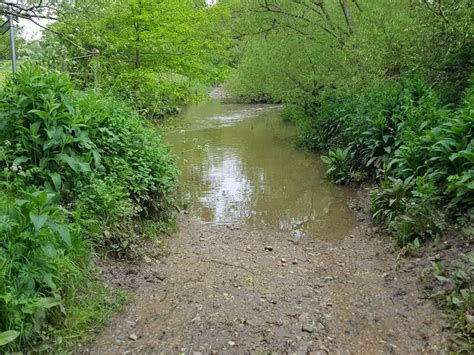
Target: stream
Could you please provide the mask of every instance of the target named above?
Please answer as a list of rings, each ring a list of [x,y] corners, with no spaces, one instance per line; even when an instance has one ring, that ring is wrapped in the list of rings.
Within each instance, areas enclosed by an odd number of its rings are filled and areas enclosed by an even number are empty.
[[[296,128],[283,122],[280,117],[281,106],[265,105],[223,104],[215,100],[188,106],[177,123],[177,127],[167,135],[166,141],[178,158],[178,165],[182,172],[181,181],[181,198],[188,206],[191,214],[203,221],[218,224],[235,224],[243,223],[255,229],[276,229],[288,232],[296,238],[315,238],[323,240],[333,240],[346,236],[357,223],[354,213],[347,206],[347,202],[356,195],[351,188],[332,185],[325,178],[325,168],[318,155],[295,148]]]

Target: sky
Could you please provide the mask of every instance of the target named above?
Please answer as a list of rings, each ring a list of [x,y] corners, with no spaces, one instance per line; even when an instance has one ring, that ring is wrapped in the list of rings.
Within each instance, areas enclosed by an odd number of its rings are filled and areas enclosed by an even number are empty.
[[[22,27],[23,31],[22,30],[21,36],[27,40],[31,40],[38,39],[42,36],[42,28],[38,26],[29,20],[20,18],[19,23],[20,27]],[[36,19],[35,21],[40,23],[40,24],[45,26],[47,24],[52,22],[52,20],[42,19]]]

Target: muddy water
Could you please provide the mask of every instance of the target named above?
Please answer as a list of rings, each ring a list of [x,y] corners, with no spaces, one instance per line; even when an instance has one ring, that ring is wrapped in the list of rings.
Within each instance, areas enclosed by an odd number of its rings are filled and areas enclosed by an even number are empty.
[[[324,166],[316,155],[297,150],[294,146],[295,129],[283,123],[279,116],[281,107],[268,105],[226,105],[213,101],[188,107],[179,121],[176,129],[169,133],[166,139],[173,151],[179,158],[179,165],[182,171],[182,196],[189,204],[191,213],[203,221],[219,224],[234,223],[244,223],[254,228],[276,229],[287,231],[295,238],[302,236],[328,240],[339,238],[349,233],[356,223],[355,216],[347,206],[347,202],[354,194],[350,189],[331,185],[325,180]]]

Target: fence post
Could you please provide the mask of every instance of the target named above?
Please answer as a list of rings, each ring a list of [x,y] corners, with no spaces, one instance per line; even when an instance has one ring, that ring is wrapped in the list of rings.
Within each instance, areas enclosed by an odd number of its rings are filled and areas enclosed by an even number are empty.
[[[15,32],[13,16],[11,13],[9,17],[10,27],[10,37],[11,45],[12,65],[12,70],[13,74],[15,74],[17,70],[16,56],[15,39]]]

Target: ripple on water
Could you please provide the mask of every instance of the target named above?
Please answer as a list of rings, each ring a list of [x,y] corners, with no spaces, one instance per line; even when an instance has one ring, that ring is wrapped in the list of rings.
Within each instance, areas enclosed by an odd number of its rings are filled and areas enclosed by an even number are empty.
[[[325,180],[324,166],[316,154],[299,151],[294,146],[295,129],[280,120],[281,105],[224,105],[217,102],[210,102],[187,107],[177,129],[169,134],[166,139],[179,159],[178,163],[182,171],[181,195],[188,200],[192,214],[204,221],[220,224],[231,223],[245,223],[256,228],[275,228],[289,232],[296,231],[302,235],[328,240],[342,237],[348,234],[356,223],[355,216],[347,206],[348,200],[354,197],[354,191],[348,188],[332,185]]]

